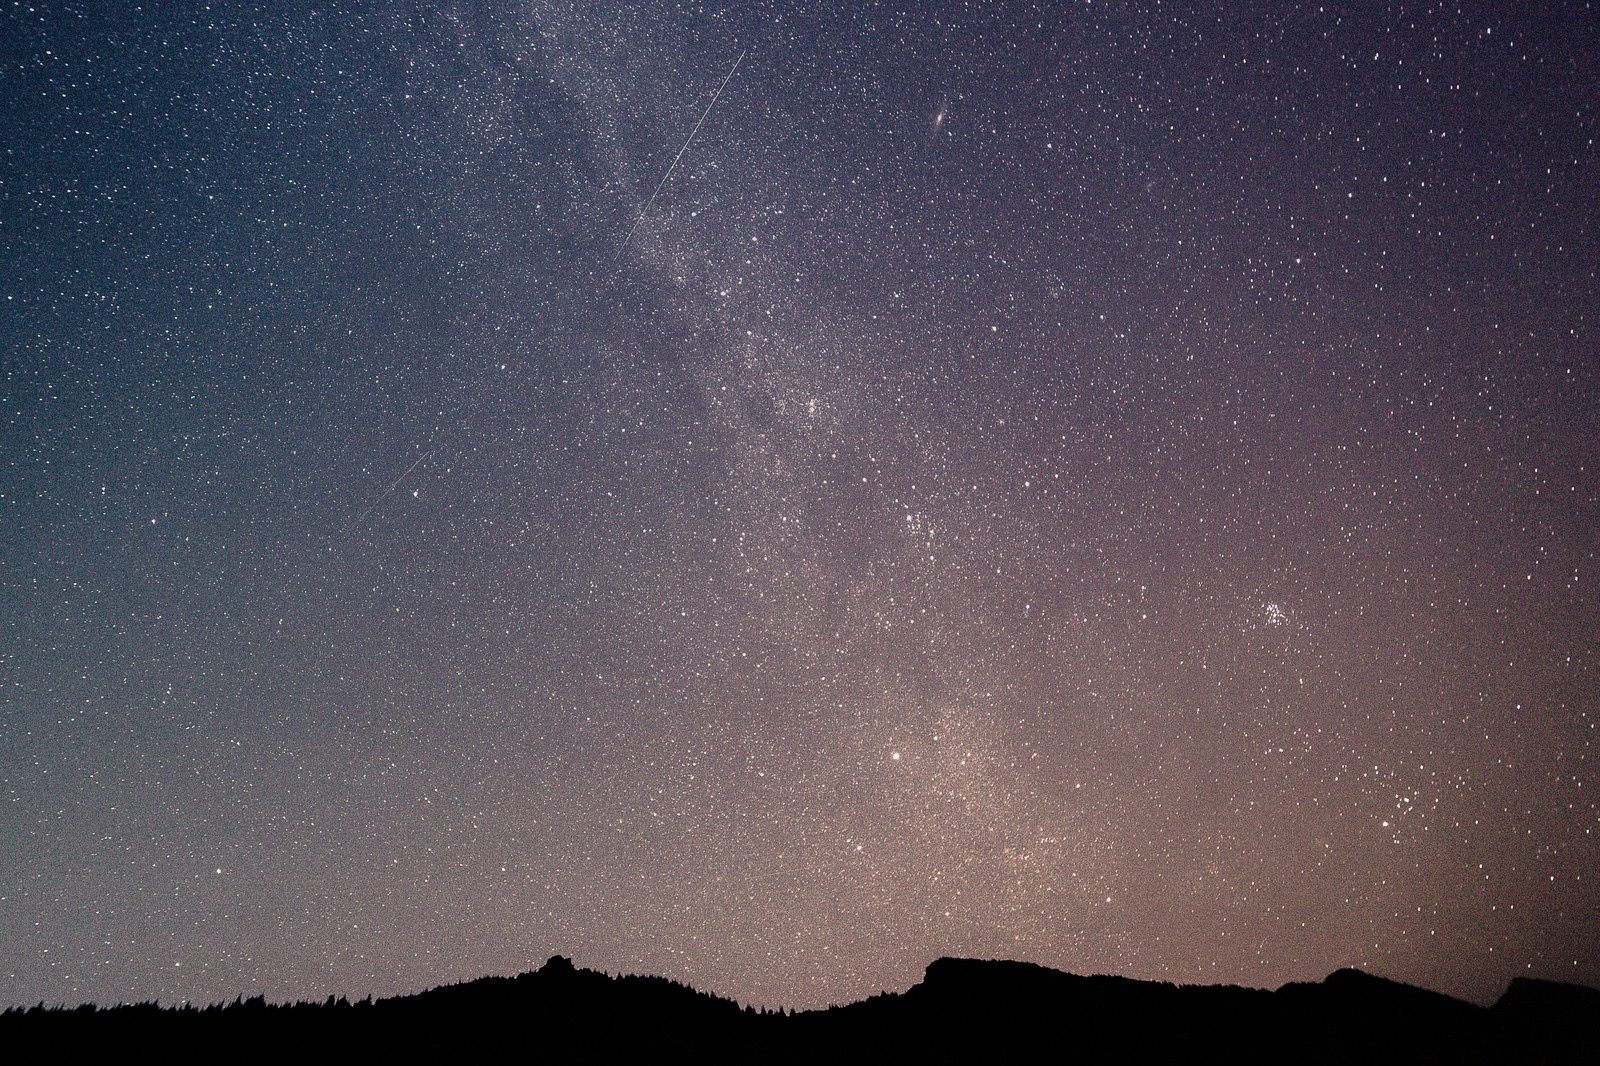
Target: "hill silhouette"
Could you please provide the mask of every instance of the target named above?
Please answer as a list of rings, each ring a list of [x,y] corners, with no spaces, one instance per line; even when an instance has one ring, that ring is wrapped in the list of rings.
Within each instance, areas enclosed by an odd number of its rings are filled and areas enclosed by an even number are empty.
[[[1274,991],[1226,986],[1183,986],[1108,976],[1079,976],[1021,962],[939,958],[913,988],[815,1012],[759,1011],[660,977],[602,975],[557,956],[539,970],[511,978],[488,978],[377,1001],[270,1004],[259,998],[201,1008],[136,1005],[11,1009],[0,1015],[0,1048],[64,1059],[110,1059],[136,1052],[175,1060],[361,1060],[390,1062],[662,1059],[720,1061],[945,1061],[1015,1055],[1061,1062],[1159,1061],[1431,1063],[1600,1061],[1600,990],[1520,978],[1489,1008],[1353,970],[1339,970],[1320,983],[1293,983]]]

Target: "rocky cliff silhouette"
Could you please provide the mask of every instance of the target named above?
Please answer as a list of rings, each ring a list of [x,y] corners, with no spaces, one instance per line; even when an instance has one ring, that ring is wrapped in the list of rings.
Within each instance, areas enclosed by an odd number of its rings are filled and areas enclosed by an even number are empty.
[[[604,975],[556,956],[539,970],[511,978],[488,978],[391,999],[271,1005],[258,998],[205,1008],[132,1006],[12,1009],[0,1016],[0,1045],[16,1056],[112,1060],[137,1052],[165,1059],[423,1062],[651,1059],[729,1061],[856,1061],[937,1062],[1021,1056],[1052,1062],[1408,1063],[1600,1062],[1600,990],[1519,978],[1490,1009],[1354,970],[1341,970],[1319,983],[1294,983],[1273,991],[1224,986],[1183,986],[1106,976],[1078,976],[1020,962],[940,959],[929,966],[922,981],[904,993],[885,993],[848,1006],[796,1013],[757,1011],[663,978]]]

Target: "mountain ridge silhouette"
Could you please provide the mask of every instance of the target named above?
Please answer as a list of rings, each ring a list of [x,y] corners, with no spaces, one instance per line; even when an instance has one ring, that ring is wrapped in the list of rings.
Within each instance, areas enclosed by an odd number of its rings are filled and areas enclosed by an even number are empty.
[[[114,1056],[139,1046],[179,1060],[381,1058],[398,1062],[522,1059],[530,1056],[696,1058],[705,1061],[809,1061],[821,1057],[930,1062],[1025,1051],[1067,1061],[1158,1061],[1442,1063],[1600,1061],[1600,991],[1584,986],[1517,977],[1490,1008],[1353,969],[1338,970],[1320,982],[1294,982],[1272,990],[1223,985],[1181,985],[1106,975],[1082,976],[1018,961],[941,958],[929,964],[919,984],[845,1005],[810,1011],[759,1010],[660,976],[607,976],[555,955],[538,970],[511,977],[489,977],[378,1000],[269,1004],[261,997],[205,1007],[133,1005],[13,1008],[0,1015],[0,1047],[36,1049],[65,1057]]]

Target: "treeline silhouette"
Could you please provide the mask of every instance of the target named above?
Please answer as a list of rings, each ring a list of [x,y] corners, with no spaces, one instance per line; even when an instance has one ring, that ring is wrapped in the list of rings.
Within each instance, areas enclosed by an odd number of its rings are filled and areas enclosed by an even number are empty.
[[[1020,962],[941,959],[906,993],[884,993],[851,1005],[807,1012],[756,1010],[660,977],[608,975],[579,968],[558,955],[539,970],[511,978],[487,978],[392,999],[269,1004],[259,997],[206,1007],[139,1005],[15,1008],[0,1014],[0,1044],[10,1060],[111,1061],[134,1054],[168,1060],[416,1062],[657,1059],[719,1061],[988,1061],[1012,1055],[1053,1062],[1407,1063],[1600,1062],[1600,991],[1575,985],[1518,978],[1490,1009],[1354,970],[1339,970],[1321,983],[1294,983],[1273,991],[1224,986],[1185,986],[1105,976],[1082,977]]]

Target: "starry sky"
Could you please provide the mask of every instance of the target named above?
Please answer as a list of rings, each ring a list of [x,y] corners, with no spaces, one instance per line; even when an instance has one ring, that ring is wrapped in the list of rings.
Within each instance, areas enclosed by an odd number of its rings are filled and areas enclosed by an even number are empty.
[[[662,974],[749,1002],[807,1008],[909,986],[938,955],[1016,958],[1083,973],[1270,986],[1352,966],[1484,1001],[1519,974],[1600,984],[1600,152],[1600,14],[1592,3],[619,3],[123,4],[34,0],[0,14],[0,1003],[385,994],[536,967],[557,952],[595,969]]]

